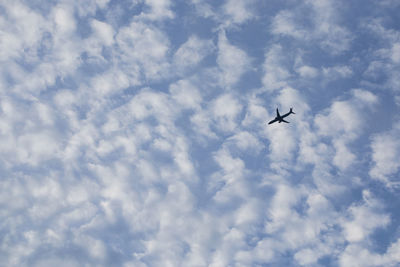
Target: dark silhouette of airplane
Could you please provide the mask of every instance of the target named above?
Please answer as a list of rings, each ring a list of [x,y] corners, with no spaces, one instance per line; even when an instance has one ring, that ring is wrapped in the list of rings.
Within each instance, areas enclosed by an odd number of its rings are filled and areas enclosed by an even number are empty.
[[[278,108],[276,110],[277,115],[276,116],[273,120],[268,123],[269,124],[271,124],[278,121],[280,124],[281,122],[290,123],[287,121],[283,119],[291,114],[295,114],[292,110],[292,108],[289,109],[291,110],[287,113],[281,116],[279,113]]]

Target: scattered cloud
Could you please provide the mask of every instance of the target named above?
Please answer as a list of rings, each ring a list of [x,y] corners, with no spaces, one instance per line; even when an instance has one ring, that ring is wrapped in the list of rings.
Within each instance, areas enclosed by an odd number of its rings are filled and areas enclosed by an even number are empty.
[[[339,24],[340,19],[337,14],[338,4],[329,0],[325,0],[321,1],[306,1],[299,5],[298,9],[283,10],[273,17],[271,28],[271,32],[276,35],[281,36],[289,36],[304,42],[311,42],[316,44],[326,52],[335,55],[341,54],[349,49],[352,41],[351,33],[343,26]]]
[[[179,48],[174,55],[174,61],[178,70],[179,71],[183,72],[189,68],[194,68],[207,56],[213,53],[215,49],[213,42],[210,40],[202,40],[195,36],[190,36],[188,40],[183,44]]]
[[[240,79],[243,74],[247,71],[250,66],[250,60],[245,52],[229,43],[229,42],[224,31],[219,33],[218,44],[218,50],[217,63],[221,70],[221,80],[222,86],[225,86],[229,88],[237,83]]]
[[[135,85],[141,85],[145,80],[160,79],[168,74],[170,64],[167,58],[168,56],[170,43],[167,36],[160,30],[150,25],[147,25],[141,22],[133,22],[128,26],[120,29],[116,37],[116,41],[119,48],[116,55],[120,64],[126,69],[130,69],[129,76],[130,84]]]
[[[265,61],[263,66],[265,74],[262,80],[264,85],[268,91],[272,91],[276,90],[281,89],[286,86],[291,75],[285,64],[286,57],[283,56],[283,50],[282,46],[278,45],[273,45],[265,55]]]
[[[399,128],[398,123],[395,123],[393,129],[379,134],[373,137],[371,145],[372,153],[372,160],[374,164],[370,170],[369,174],[372,178],[380,180],[390,187],[399,185],[399,182],[396,177],[398,173],[400,168],[400,164],[397,160],[400,152],[400,143],[397,137],[399,133]]]
[[[379,3],[367,1],[369,8],[342,1],[271,2],[267,5],[261,1],[162,1],[144,0],[35,1],[18,0],[0,2],[0,178],[1,262],[7,266],[254,266],[262,265],[291,266],[395,266],[399,265],[398,188],[399,161],[398,74],[400,58],[400,35],[395,23],[395,11],[400,7],[390,0]],[[296,114],[288,116],[289,124],[267,124],[275,115],[277,107],[283,115],[292,107]]]
[[[250,1],[241,0],[237,1],[233,0],[228,0],[224,3],[223,8],[223,10],[225,14],[229,17],[232,22],[236,24],[241,24],[254,17],[251,7],[254,5],[254,1],[250,0]]]

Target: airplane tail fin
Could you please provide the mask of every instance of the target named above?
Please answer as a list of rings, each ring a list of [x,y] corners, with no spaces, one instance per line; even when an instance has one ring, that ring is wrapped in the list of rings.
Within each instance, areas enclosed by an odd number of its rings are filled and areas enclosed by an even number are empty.
[[[290,112],[288,113],[292,114],[296,114],[292,111],[292,108],[290,108]]]

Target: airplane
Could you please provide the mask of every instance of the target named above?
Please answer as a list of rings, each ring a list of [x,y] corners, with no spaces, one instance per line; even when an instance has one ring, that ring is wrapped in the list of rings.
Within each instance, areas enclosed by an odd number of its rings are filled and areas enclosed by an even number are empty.
[[[276,110],[277,115],[276,116],[273,120],[268,123],[269,124],[271,124],[278,121],[280,124],[281,122],[290,123],[287,121],[283,119],[291,114],[295,114],[292,110],[292,108],[289,109],[291,110],[287,113],[281,116],[279,113],[278,108]]]

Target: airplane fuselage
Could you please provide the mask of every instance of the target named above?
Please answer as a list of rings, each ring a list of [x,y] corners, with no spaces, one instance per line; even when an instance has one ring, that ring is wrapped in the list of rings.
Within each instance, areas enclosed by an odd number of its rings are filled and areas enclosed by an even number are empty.
[[[273,120],[268,123],[269,124],[273,124],[271,123],[277,122],[282,123],[280,122],[290,123],[287,121],[283,119],[291,114],[295,114],[292,110],[292,108],[289,109],[291,110],[287,113],[281,116],[279,113],[278,107],[276,110],[277,115],[276,116]]]

